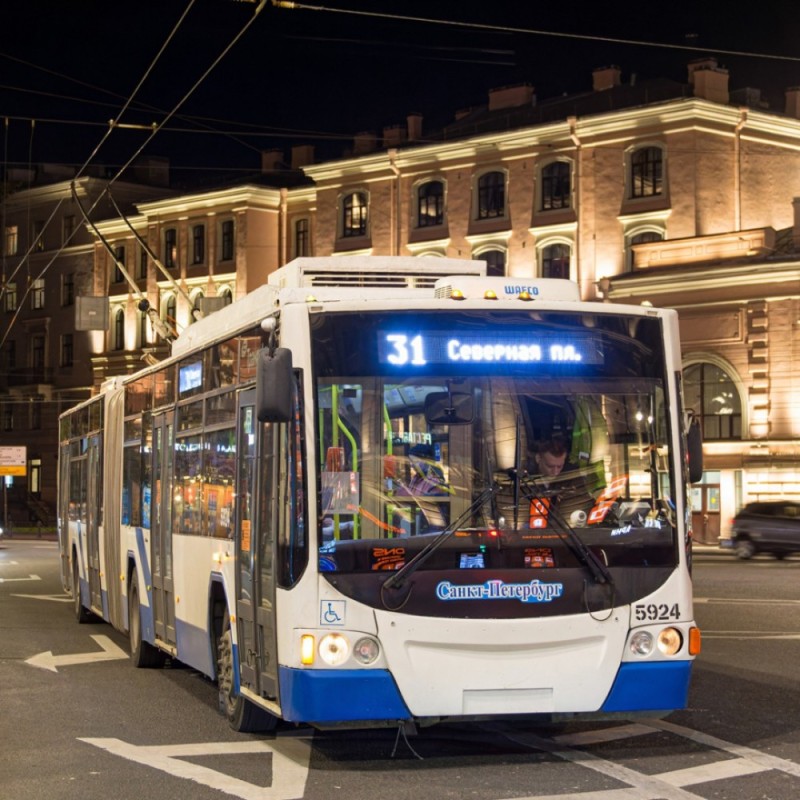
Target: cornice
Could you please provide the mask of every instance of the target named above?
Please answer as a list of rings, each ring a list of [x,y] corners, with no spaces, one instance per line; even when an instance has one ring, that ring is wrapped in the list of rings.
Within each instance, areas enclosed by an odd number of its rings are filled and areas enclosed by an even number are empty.
[[[138,203],[135,205],[140,213],[148,217],[169,216],[184,213],[190,213],[226,205],[247,206],[279,206],[281,199],[280,190],[252,185],[241,185],[235,187],[195,194]]]

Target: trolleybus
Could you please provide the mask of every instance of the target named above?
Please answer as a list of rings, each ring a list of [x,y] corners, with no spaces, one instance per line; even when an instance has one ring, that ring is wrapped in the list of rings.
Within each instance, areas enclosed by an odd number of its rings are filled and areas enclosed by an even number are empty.
[[[222,710],[235,730],[268,729],[280,719],[323,727],[399,725],[525,716],[548,721],[666,713],[686,706],[692,662],[701,645],[692,606],[689,480],[702,467],[691,456],[694,429],[682,404],[677,316],[673,310],[580,301],[577,284],[563,280],[485,277],[482,263],[444,259],[356,257],[296,260],[273,274],[268,284],[186,328],[163,362],[106,382],[101,391],[60,418],[59,531],[63,581],[80,622],[98,616],[129,636],[133,665],[147,668],[175,658],[217,681]],[[542,441],[556,442],[560,474],[539,474]]]

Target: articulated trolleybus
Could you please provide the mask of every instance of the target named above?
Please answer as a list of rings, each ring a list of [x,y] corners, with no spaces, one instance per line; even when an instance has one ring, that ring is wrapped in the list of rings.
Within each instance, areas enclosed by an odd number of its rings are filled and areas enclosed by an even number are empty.
[[[577,286],[569,281],[486,277],[483,263],[445,259],[356,257],[296,260],[271,276],[270,283],[190,326],[174,343],[170,357],[133,375],[109,380],[100,394],[61,416],[60,438],[60,543],[64,586],[72,592],[78,621],[98,616],[129,635],[134,665],[155,666],[172,657],[217,680],[221,708],[237,730],[267,729],[280,719],[319,727],[401,725],[522,716],[541,721],[661,715],[686,706],[692,663],[701,643],[693,618],[688,488],[692,427],[683,408],[676,312],[580,301]]]

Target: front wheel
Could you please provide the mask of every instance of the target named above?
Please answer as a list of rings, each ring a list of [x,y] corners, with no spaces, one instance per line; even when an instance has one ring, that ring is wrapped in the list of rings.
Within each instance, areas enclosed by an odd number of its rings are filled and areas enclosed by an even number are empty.
[[[236,692],[235,669],[233,650],[233,641],[230,617],[226,610],[224,617],[222,629],[217,648],[217,674],[220,710],[226,717],[231,727],[237,732],[261,732],[274,730],[278,721],[275,716],[256,706]]]
[[[166,656],[155,647],[142,639],[141,617],[139,595],[138,580],[135,574],[131,578],[129,593],[129,635],[132,664],[138,668],[148,668],[162,666]]]

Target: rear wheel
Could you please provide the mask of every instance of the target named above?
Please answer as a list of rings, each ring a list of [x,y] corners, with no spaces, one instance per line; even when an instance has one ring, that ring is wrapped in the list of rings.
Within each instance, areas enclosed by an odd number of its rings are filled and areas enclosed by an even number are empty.
[[[230,618],[227,610],[224,616],[222,628],[217,647],[217,674],[220,710],[226,717],[231,727],[238,732],[272,731],[276,726],[278,721],[276,717],[256,706],[236,692],[235,669],[233,653],[233,639]]]
[[[131,579],[129,594],[129,636],[132,662],[136,668],[148,668],[162,666],[165,660],[165,655],[155,647],[142,639],[141,619],[138,582],[135,573]]]
[[[739,539],[736,543],[735,549],[738,557],[745,560],[750,559],[755,553],[755,548],[752,542],[748,539]]]
[[[72,585],[73,607],[76,619],[79,624],[84,624],[89,622],[92,616],[90,612],[82,605],[80,587],[78,564],[76,554],[73,552],[72,565]]]

